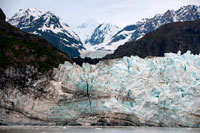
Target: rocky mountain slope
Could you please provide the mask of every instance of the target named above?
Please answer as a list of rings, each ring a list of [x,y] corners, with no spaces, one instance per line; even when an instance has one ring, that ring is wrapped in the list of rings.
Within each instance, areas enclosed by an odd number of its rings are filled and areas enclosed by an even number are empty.
[[[200,52],[200,20],[195,20],[197,21],[180,22],[172,23],[162,26],[155,31],[149,33],[142,38],[137,41],[130,42],[126,43],[118,48],[114,53],[105,57],[107,59],[120,58],[126,56],[136,55],[141,57],[143,58],[149,56],[164,56],[164,53],[172,52],[175,53],[179,51],[184,52],[188,50],[195,54],[199,54]]]
[[[105,51],[112,51],[109,53],[113,53],[120,45],[124,45],[124,43],[131,41],[135,41],[141,38],[146,34],[149,32],[156,30],[156,29],[165,24],[170,23],[176,22],[193,21],[199,19],[200,19],[200,7],[195,5],[190,5],[182,7],[181,8],[175,11],[176,10],[169,10],[162,14],[158,14],[156,15],[152,18],[147,18],[137,22],[136,24],[130,25],[125,27],[115,35],[112,37],[111,41],[106,44],[101,45],[103,46],[99,46],[95,49],[100,49],[102,50],[98,52]]]
[[[31,33],[39,36],[45,39],[51,43],[57,48],[67,53],[72,57],[76,57],[80,55],[79,50],[83,49],[83,45],[78,36],[71,28],[58,17],[53,14],[53,13],[48,11],[48,12],[43,13],[40,11],[36,9],[30,8],[26,9],[22,9],[12,17],[8,20],[9,23],[23,30],[23,31]]]
[[[58,66],[58,64],[62,63],[65,61],[71,61],[71,60],[68,55],[58,50],[53,46],[45,40],[37,36],[26,33],[15,27],[6,22],[5,21],[5,16],[3,12],[1,10],[0,14],[1,18],[0,23],[0,71],[2,71],[11,66],[17,68],[21,67],[25,67],[26,65],[30,65],[40,69],[40,71],[46,71]]]

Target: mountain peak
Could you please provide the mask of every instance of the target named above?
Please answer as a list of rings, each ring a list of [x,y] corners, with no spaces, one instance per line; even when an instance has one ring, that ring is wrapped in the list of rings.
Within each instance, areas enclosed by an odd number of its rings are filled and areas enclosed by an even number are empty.
[[[80,54],[78,50],[83,48],[82,43],[79,38],[77,34],[72,30],[70,28],[67,24],[63,22],[60,18],[50,11],[45,12],[43,13],[40,11],[36,9],[32,8],[27,8],[29,9],[22,9],[17,13],[12,18],[8,20],[8,22],[26,32],[28,32],[39,36],[47,40],[59,49],[67,53],[71,56],[74,57],[79,56],[79,54]]]
[[[56,15],[52,12],[50,11],[48,11],[44,13],[45,15],[54,16]]]
[[[187,5],[180,8],[186,9],[199,8],[200,8],[200,6],[194,5]]]
[[[99,25],[94,31],[90,39],[89,39],[85,42],[88,43],[92,45],[97,45],[101,43],[105,42],[109,40],[119,31],[119,27],[113,24],[109,23],[103,23]]]
[[[42,15],[42,11],[39,10],[35,8],[23,8],[25,9],[20,9],[19,12],[18,12],[13,16],[18,15],[16,16],[21,16],[25,14],[31,16],[41,16]]]
[[[60,19],[60,18],[50,11],[48,11],[46,12],[42,15],[42,18],[45,20],[51,21],[50,20],[54,19],[55,21],[59,21]]]
[[[22,9],[19,9],[19,11],[23,12],[27,12],[25,11],[30,12],[41,12],[41,11],[35,8],[26,8]]]
[[[24,9],[21,9],[10,18],[8,22],[13,25],[17,27],[26,27],[28,23],[30,23],[34,20],[38,19],[43,13],[39,10],[34,8],[28,8]],[[19,23],[20,22],[22,23]]]

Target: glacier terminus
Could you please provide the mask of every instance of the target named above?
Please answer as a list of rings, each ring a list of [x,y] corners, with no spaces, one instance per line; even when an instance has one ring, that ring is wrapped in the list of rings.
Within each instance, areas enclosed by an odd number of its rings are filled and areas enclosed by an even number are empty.
[[[28,79],[28,87],[24,86],[12,86],[12,82],[20,80],[20,71],[13,68],[8,68],[4,75],[7,79],[6,83],[10,83],[10,86],[2,86],[8,90],[0,89],[0,100],[0,123],[11,125],[16,124],[22,125],[26,123],[43,125],[48,124],[55,125],[77,125],[88,126],[95,125],[99,126],[104,125],[156,126],[173,127],[200,127],[200,55],[194,55],[189,52],[182,54],[179,52],[176,54],[168,53],[163,57],[148,57],[144,59],[134,56],[111,60],[102,61],[95,65],[83,64],[82,67],[68,62],[59,65],[59,67],[54,69],[50,76],[40,76],[31,81],[29,76],[37,70],[31,67],[24,69],[25,73],[24,77]],[[20,89],[24,89],[22,92]]]

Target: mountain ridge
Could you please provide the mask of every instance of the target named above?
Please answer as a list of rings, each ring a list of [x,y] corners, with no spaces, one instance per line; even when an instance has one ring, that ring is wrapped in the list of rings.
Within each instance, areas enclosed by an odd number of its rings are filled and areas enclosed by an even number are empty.
[[[188,50],[189,50],[194,54],[199,54],[200,52],[200,19],[194,21],[178,22],[166,24],[162,26],[154,31],[148,33],[142,38],[136,41],[128,42],[123,45],[119,46],[113,54],[107,55],[106,55],[105,59],[110,59],[121,58],[125,56],[138,56],[144,58],[148,56],[164,56],[164,53],[168,53],[171,52],[176,53],[180,50],[183,54],[184,53]]]
[[[181,7],[177,10],[167,10],[166,12],[158,14],[151,18],[146,18],[141,21],[136,22],[136,24],[134,24],[126,26],[120,31],[112,37],[111,41],[107,42],[107,44],[102,44],[102,46],[100,45],[96,48],[97,52],[107,51],[111,51],[108,53],[112,54],[120,45],[124,45],[127,42],[131,41],[135,41],[141,38],[146,34],[149,32],[153,31],[163,25],[168,23],[179,22],[189,21],[193,21],[200,18],[200,6],[194,5],[189,5]],[[100,49],[100,51],[97,50],[98,49]]]
[[[114,36],[109,45],[113,45],[111,44],[114,43],[120,40],[123,40],[129,37],[128,41],[134,41],[139,39],[145,35],[147,33],[151,31],[153,31],[162,25],[169,23],[175,22],[192,21],[193,21],[200,18],[200,6],[192,5],[186,5],[188,6],[184,6],[175,11],[176,10],[168,10],[162,14],[157,14],[152,18],[147,18],[142,20],[144,21],[139,21],[135,24],[126,26],[126,27]],[[123,36],[123,33],[122,32],[126,32]],[[129,34],[131,35],[128,35]]]

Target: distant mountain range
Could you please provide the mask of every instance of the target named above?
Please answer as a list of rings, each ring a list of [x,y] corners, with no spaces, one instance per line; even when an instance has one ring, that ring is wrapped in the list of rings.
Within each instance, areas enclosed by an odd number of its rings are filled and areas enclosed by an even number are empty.
[[[148,33],[142,38],[136,41],[128,42],[123,45],[119,46],[116,51],[112,54],[110,55],[106,55],[105,59],[110,59],[121,58],[125,56],[138,56],[144,58],[150,56],[148,57],[155,56],[164,56],[165,53],[176,53],[181,50],[181,53],[185,53],[189,50],[194,54],[199,54],[200,52],[200,19],[195,21],[177,22],[163,25],[163,26],[152,32]]]
[[[112,38],[109,43],[105,44],[101,45],[103,46],[98,46],[98,49],[100,49],[104,51],[111,51],[111,54],[118,46],[122,45],[127,42],[137,40],[141,38],[146,34],[157,29],[158,28],[163,25],[169,23],[177,22],[192,21],[196,20],[200,18],[200,6],[193,5],[190,5],[182,7],[181,8],[175,11],[173,10],[169,10],[162,14],[158,14],[156,15],[152,18],[147,18],[137,22],[136,24],[130,25],[129,25],[125,27],[115,35]]]
[[[72,57],[76,57],[80,55],[78,50],[84,49],[83,45],[78,35],[65,23],[58,17],[53,14],[53,13],[49,11],[44,13],[36,9],[32,8],[27,8],[29,9],[22,9],[12,17],[8,20],[9,23],[17,27],[26,32],[28,32],[39,36],[45,39],[51,43],[56,47],[61,50],[67,53]]]
[[[83,57],[102,57],[109,53],[113,53],[120,45],[124,45],[126,42],[135,41],[141,38],[146,34],[150,32],[155,30],[161,26],[168,23],[189,21],[193,21],[200,18],[200,7],[195,5],[188,5],[181,8],[177,10],[169,10],[162,14],[158,14],[151,18],[147,18],[137,22],[137,24],[129,25],[120,30],[119,26],[109,23],[105,23],[101,24],[91,19],[83,23],[77,27],[72,29],[65,23],[61,19],[50,12],[43,13],[35,9],[23,9],[16,13],[12,18],[7,21],[17,27],[21,28],[23,31],[38,35],[47,40],[53,44],[59,49],[67,53],[72,57],[76,57],[81,55]]]

